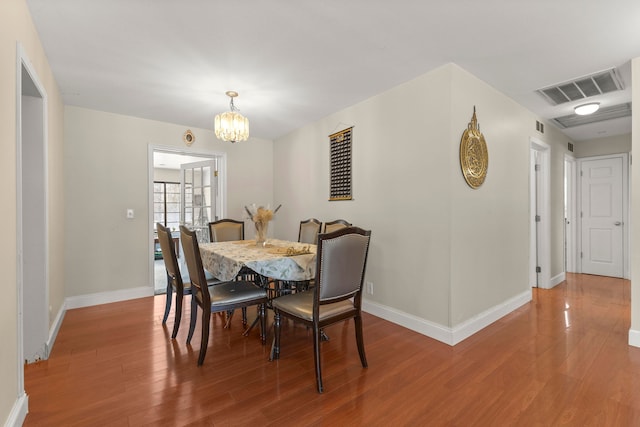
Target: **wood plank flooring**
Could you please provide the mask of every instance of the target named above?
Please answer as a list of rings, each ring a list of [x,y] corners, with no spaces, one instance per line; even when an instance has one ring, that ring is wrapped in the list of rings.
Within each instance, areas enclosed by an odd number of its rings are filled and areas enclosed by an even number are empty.
[[[311,334],[302,326],[284,322],[281,360],[268,362],[269,346],[261,346],[256,329],[249,337],[243,337],[239,316],[234,317],[231,328],[224,331],[221,317],[214,317],[207,356],[202,367],[195,366],[200,345],[199,325],[191,347],[185,344],[188,322],[188,306],[176,341],[171,341],[172,316],[164,328],[161,323],[165,297],[152,297],[67,311],[49,360],[25,366],[25,386],[29,399],[29,412],[24,426],[170,426],[249,425],[484,426],[640,426],[640,348],[627,346],[630,323],[630,283],[625,280],[593,276],[569,274],[566,282],[551,290],[533,289],[534,300],[454,347],[452,347],[365,313],[364,333],[369,369],[363,369],[359,363],[352,321],[326,328],[331,340],[322,344],[325,393],[317,394],[315,387]]]

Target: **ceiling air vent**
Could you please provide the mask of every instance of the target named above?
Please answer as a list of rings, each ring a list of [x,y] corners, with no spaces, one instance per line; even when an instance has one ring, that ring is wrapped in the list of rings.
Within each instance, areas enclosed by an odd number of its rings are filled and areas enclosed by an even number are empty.
[[[624,89],[622,81],[616,69],[613,68],[608,70],[604,71],[563,83],[537,90],[537,92],[550,102],[552,105],[556,105],[579,100],[598,95]]]
[[[597,112],[590,115],[579,115],[573,114],[556,118],[552,120],[562,128],[568,128],[596,122],[630,116],[632,112],[631,103],[624,103],[622,104],[600,108]]]

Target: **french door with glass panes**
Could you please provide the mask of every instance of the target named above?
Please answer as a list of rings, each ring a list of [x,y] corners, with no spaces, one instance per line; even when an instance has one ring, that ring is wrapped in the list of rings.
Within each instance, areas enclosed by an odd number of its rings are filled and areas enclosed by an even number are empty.
[[[218,176],[217,159],[185,164],[181,164],[181,192],[182,196],[181,211],[181,223],[195,231],[199,242],[208,242],[210,239],[209,234],[208,223],[218,219]]]

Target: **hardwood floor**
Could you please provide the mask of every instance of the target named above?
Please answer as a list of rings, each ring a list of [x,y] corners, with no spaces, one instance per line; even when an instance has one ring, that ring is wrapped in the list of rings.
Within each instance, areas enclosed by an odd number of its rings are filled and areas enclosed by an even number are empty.
[[[24,426],[264,425],[561,426],[640,426],[640,348],[627,346],[630,321],[630,285],[627,280],[569,274],[566,282],[551,290],[533,290],[534,300],[457,345],[452,347],[365,313],[364,333],[369,369],[360,367],[352,321],[326,328],[331,340],[322,344],[324,395],[315,391],[311,335],[304,327],[283,321],[282,352],[280,361],[268,362],[269,345],[261,346],[256,329],[249,337],[241,337],[240,315],[234,317],[231,329],[224,331],[221,317],[214,317],[208,352],[203,367],[195,366],[200,344],[198,327],[190,348],[185,343],[188,326],[188,309],[176,341],[170,340],[171,318],[165,328],[161,324],[165,297],[153,297],[68,311],[49,359],[25,367],[25,387],[29,397],[29,410]]]

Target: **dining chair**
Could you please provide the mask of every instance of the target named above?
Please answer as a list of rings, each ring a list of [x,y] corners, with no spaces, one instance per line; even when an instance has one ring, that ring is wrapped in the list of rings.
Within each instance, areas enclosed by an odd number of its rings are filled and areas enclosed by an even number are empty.
[[[210,239],[211,242],[216,242],[233,241],[244,240],[244,222],[232,219],[222,219],[220,220],[209,223]]]
[[[237,241],[244,240],[244,222],[232,219],[222,219],[209,223],[210,239],[211,242],[216,242]],[[237,276],[237,280],[255,280],[254,272],[246,267],[242,267]],[[246,324],[247,320],[246,308],[242,308],[242,313],[243,323]],[[233,310],[231,310],[226,314],[228,315],[227,324],[228,325],[233,315]]]
[[[171,231],[160,223],[156,223],[156,228],[167,275],[167,281],[165,311],[163,317],[162,324],[166,324],[171,308],[174,291],[176,295],[176,304],[173,331],[171,337],[174,340],[177,335],[181,320],[183,305],[183,296],[191,294],[191,288],[189,280],[185,283],[178,264],[176,252]],[[210,286],[220,282],[209,275],[206,279],[207,285]]]
[[[317,235],[319,234],[321,227],[321,222],[315,218],[311,218],[300,222],[299,231],[298,242],[302,243],[315,244],[317,243]]]
[[[281,320],[283,316],[305,324],[312,329],[317,389],[319,393],[323,393],[320,353],[321,329],[339,321],[354,318],[356,339],[361,365],[367,367],[363,338],[361,310],[361,298],[371,232],[357,227],[346,227],[331,233],[318,234],[316,284],[311,290],[286,295],[272,299],[272,305],[274,312],[274,327],[275,337],[271,356],[271,360],[279,359],[281,339]]]
[[[337,230],[342,228],[351,226],[352,224],[345,220],[341,219],[338,219],[333,221],[327,222],[324,223],[322,232],[325,233],[330,233]]]
[[[202,326],[201,337],[201,345],[197,365],[202,365],[207,351],[211,318],[211,314],[219,312],[227,312],[236,308],[245,308],[249,306],[257,305],[260,319],[261,332],[260,332],[262,343],[266,343],[266,331],[265,308],[268,300],[266,290],[261,288],[252,282],[237,280],[226,282],[210,287],[206,286],[206,280],[198,243],[196,233],[180,225],[181,241],[190,278],[192,291],[191,318],[187,344],[190,344],[195,329],[198,307],[202,309],[201,322]]]

